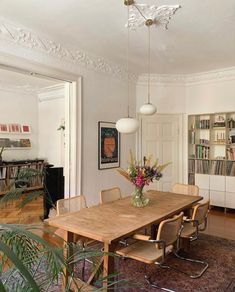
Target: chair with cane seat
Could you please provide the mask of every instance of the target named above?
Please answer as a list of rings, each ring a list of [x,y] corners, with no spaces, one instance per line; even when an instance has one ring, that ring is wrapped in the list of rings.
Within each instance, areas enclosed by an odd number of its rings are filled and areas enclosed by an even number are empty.
[[[56,202],[56,206],[57,216],[63,215],[67,213],[75,212],[79,211],[84,208],[87,208],[87,206],[85,198],[82,194],[78,196],[72,197],[71,198],[61,199]],[[86,250],[86,248],[92,244],[96,243],[96,241],[91,239],[74,234],[74,242],[77,242],[81,244],[84,251]],[[55,234],[61,236],[63,239],[64,232],[62,229],[58,229],[55,233]],[[84,278],[85,266],[86,265],[83,265],[82,272],[82,278]],[[86,259],[88,262],[92,262],[90,260]]]
[[[191,195],[198,196],[199,194],[199,187],[195,185],[192,185],[184,184],[177,183],[173,185],[172,190],[173,193],[183,194],[187,195]]]
[[[198,237],[199,231],[203,231],[206,229],[207,225],[207,220],[209,209],[209,201],[207,201],[207,202],[195,205],[193,209],[192,217],[184,219],[183,228],[182,232],[181,233],[180,238],[185,240],[186,238],[190,242],[198,239]],[[191,278],[198,278],[203,275],[203,273],[207,270],[208,266],[209,266],[207,262],[199,260],[195,260],[180,256],[178,252],[174,254],[178,257],[178,258],[203,265],[204,266],[200,272],[195,276],[191,276]]]
[[[100,202],[101,204],[111,202],[118,200],[122,198],[121,196],[121,192],[119,187],[112,187],[114,188],[105,189],[100,191]]]
[[[186,218],[184,221],[184,225],[183,223],[184,228],[181,234],[181,238],[187,238],[191,241],[195,241],[198,237],[199,231],[203,231],[206,229],[207,225],[207,221],[209,209],[209,201],[204,202],[206,203],[201,203],[196,205],[192,207],[193,212],[192,213],[192,217],[190,218]]]
[[[156,240],[151,240],[149,236],[141,235],[136,242],[124,248],[117,250],[116,253],[120,256],[126,258],[130,258],[142,262],[146,264],[155,264],[161,267],[169,267],[164,265],[165,259],[167,255],[173,252],[177,243],[179,236],[181,230],[183,217],[182,211],[180,214],[170,219],[165,220],[160,223],[157,234]],[[146,280],[150,286],[167,291],[174,291],[169,289],[160,287],[159,285],[150,281],[149,277],[145,276]]]

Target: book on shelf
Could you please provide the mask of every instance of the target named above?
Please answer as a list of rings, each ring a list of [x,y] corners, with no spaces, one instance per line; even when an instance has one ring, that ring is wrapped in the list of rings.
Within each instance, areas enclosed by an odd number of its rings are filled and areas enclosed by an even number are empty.
[[[199,159],[209,159],[209,153],[210,147],[208,146],[206,146],[198,144],[197,146],[196,144],[196,158]]]
[[[235,176],[235,162],[231,161],[227,161],[226,166],[226,175],[229,176]]]
[[[213,160],[212,162],[211,160],[210,174],[215,175],[226,175],[224,174],[225,166],[225,161],[221,160]]]
[[[227,147],[226,152],[227,161],[228,160],[235,160],[235,148],[233,148]]]
[[[195,171],[195,161],[193,160],[189,160],[188,163],[188,172],[190,173],[194,173]]]
[[[209,161],[207,160],[196,160],[195,165],[195,172],[197,173],[204,174],[208,174],[209,172]]]
[[[188,182],[190,185],[194,185],[195,183],[195,178],[194,174],[190,174],[189,172],[188,178]]]

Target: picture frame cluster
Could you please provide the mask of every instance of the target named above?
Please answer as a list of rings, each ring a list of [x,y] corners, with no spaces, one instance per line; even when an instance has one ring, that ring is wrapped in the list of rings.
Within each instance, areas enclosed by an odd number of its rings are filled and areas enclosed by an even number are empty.
[[[17,133],[24,133],[26,134],[31,132],[30,126],[27,124],[11,123],[1,123],[0,126],[0,133],[12,133],[16,134]]]

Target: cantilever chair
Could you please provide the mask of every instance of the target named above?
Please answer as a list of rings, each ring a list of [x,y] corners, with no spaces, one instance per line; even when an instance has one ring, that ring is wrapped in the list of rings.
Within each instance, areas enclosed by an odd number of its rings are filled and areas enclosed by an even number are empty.
[[[190,218],[186,218],[184,221],[184,228],[181,234],[181,238],[186,238],[192,241],[196,240],[198,237],[199,231],[203,231],[206,229],[207,225],[207,221],[209,210],[209,201],[204,202],[206,203],[201,203],[196,205],[192,207],[193,212],[192,213],[192,217]]]
[[[100,202],[101,204],[111,202],[118,200],[122,198],[121,196],[121,192],[119,187],[113,187],[113,188],[102,190],[100,192]]]
[[[199,187],[195,185],[192,185],[184,184],[177,183],[173,185],[172,190],[173,193],[176,193],[188,195],[192,195],[196,196],[199,195]]]
[[[207,225],[207,220],[209,209],[209,201],[207,201],[207,202],[195,205],[193,209],[192,217],[190,218],[184,219],[183,228],[182,233],[181,231],[180,237],[183,239],[188,239],[190,242],[195,240],[199,238],[198,237],[199,231],[203,231],[206,229]],[[178,258],[192,262],[198,263],[203,265],[205,267],[195,276],[189,276],[192,278],[197,278],[201,276],[207,270],[208,266],[209,266],[207,262],[199,260],[185,258],[185,257],[180,256],[178,252],[174,253]]]
[[[85,197],[82,195],[78,196],[77,196],[65,199],[61,199],[56,202],[56,206],[57,216],[62,215],[67,213],[79,211],[84,208],[87,208]]]
[[[57,216],[59,216],[68,213],[79,211],[84,208],[87,208],[87,206],[85,198],[83,195],[79,195],[74,197],[63,199],[58,200],[56,203]],[[80,242],[85,252],[86,248],[97,241],[93,240],[74,234],[74,241],[76,242]],[[58,229],[55,233],[60,236],[63,237],[64,230]],[[85,265],[85,259],[84,261],[82,271],[82,279],[84,279]],[[90,260],[86,259],[86,261],[91,262]]]
[[[135,260],[140,261],[146,264],[155,264],[161,267],[166,268],[171,268],[164,265],[165,259],[168,254],[173,252],[175,248],[174,246],[178,241],[182,226],[183,215],[182,211],[180,214],[170,219],[165,220],[160,223],[157,234],[156,240],[151,240],[150,236],[140,235],[141,236],[136,235],[135,238],[138,239],[136,242],[124,248],[117,250],[116,253],[121,256],[125,258],[131,258]],[[150,286],[167,291],[174,291],[169,289],[161,287],[157,284],[151,282],[149,277],[145,276],[146,280]]]

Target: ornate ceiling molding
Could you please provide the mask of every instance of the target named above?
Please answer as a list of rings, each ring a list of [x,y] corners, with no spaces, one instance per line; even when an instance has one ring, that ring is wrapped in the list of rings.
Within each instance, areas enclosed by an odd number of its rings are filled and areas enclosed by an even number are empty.
[[[61,60],[75,64],[80,65],[86,68],[111,75],[116,78],[121,79],[127,79],[127,72],[126,68],[120,66],[93,55],[88,54],[78,49],[72,49],[54,40],[43,37],[33,32],[26,28],[21,27],[15,24],[7,22],[7,21],[0,19],[0,39],[11,42],[24,47],[41,52]],[[129,78],[133,81],[137,81],[137,76],[135,73],[131,73]]]
[[[184,86],[202,84],[207,83],[211,83],[221,81],[226,81],[235,80],[235,67],[230,67],[232,68],[227,68],[205,72],[193,74],[174,74],[170,75],[164,74],[159,74],[151,75],[150,81],[152,85],[157,84],[165,84],[169,85],[171,84]],[[145,85],[147,84],[148,76],[145,74],[139,76],[138,83],[140,85]]]
[[[182,7],[179,5],[168,5],[158,6],[154,5],[140,4],[134,3],[134,4],[130,6],[130,15],[128,23],[130,28],[135,30],[137,28],[144,25],[147,18],[148,19],[152,19],[155,26],[163,26],[166,30],[168,27],[168,25],[172,16]],[[128,26],[128,24],[125,25]]]

